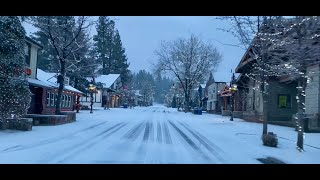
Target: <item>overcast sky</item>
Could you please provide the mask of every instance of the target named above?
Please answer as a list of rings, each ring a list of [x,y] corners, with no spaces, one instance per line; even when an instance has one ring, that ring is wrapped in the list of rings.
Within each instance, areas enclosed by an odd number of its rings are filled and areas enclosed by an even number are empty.
[[[126,52],[130,65],[129,69],[137,73],[141,68],[151,72],[151,65],[156,59],[154,51],[159,48],[160,43],[162,40],[169,41],[181,37],[188,37],[192,34],[198,35],[206,42],[212,43],[219,51],[223,55],[223,60],[218,67],[216,72],[214,74],[215,81],[225,81],[229,82],[231,75],[230,70],[235,69],[243,55],[244,51],[243,49],[237,47],[224,45],[220,43],[231,44],[238,44],[238,41],[232,35],[217,29],[218,28],[225,28],[229,26],[228,22],[223,22],[214,18],[216,17],[200,16],[111,16],[111,19],[114,19],[116,27],[119,31],[123,45],[126,50]],[[26,23],[25,28],[28,33],[34,32],[36,29]],[[91,27],[91,34],[96,34],[95,27]]]

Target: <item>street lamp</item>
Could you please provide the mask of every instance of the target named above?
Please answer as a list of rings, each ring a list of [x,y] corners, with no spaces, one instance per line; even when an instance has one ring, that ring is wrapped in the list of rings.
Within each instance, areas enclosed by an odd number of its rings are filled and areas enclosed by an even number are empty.
[[[91,95],[90,100],[91,104],[89,105],[91,106],[90,113],[93,113],[92,109],[93,103],[93,93],[95,92],[96,88],[97,87],[93,84],[89,84],[89,90],[91,94],[89,95]]]
[[[230,104],[231,116],[230,121],[233,121],[233,117],[234,105],[234,94],[238,89],[237,90],[237,85],[235,83],[235,79],[234,72],[230,83],[230,93],[231,91]]]

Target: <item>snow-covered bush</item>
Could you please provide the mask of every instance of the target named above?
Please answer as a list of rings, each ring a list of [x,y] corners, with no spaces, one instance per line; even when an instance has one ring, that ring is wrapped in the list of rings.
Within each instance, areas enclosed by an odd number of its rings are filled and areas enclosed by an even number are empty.
[[[273,147],[277,147],[278,143],[278,140],[277,135],[271,132],[270,132],[267,134],[262,135],[262,137],[263,145]]]

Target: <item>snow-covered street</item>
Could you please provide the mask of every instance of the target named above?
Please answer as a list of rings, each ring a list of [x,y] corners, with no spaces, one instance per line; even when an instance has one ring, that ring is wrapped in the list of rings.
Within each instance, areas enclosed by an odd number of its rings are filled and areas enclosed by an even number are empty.
[[[262,124],[245,122],[239,119],[232,122],[226,117],[210,114],[196,115],[189,113],[179,112],[175,109],[167,108],[161,105],[157,105],[149,107],[137,107],[133,109],[113,109],[109,110],[97,109],[91,114],[87,111],[81,111],[77,116],[77,121],[73,123],[55,126],[34,126],[32,131],[23,132],[10,130],[0,131],[0,163],[95,163],[171,163],[219,163],[256,163],[261,164],[256,158],[274,157],[286,163],[320,163],[320,134],[306,133],[305,144],[305,152],[298,152],[295,148],[295,142],[297,134],[292,128],[270,125],[268,129],[279,136],[279,148],[263,147],[260,137],[262,130]]]

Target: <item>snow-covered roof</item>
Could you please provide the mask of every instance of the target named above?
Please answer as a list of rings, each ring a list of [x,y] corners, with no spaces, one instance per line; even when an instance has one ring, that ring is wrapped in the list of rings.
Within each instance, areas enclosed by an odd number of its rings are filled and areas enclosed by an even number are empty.
[[[29,83],[41,86],[54,88],[58,88],[58,86],[56,76],[58,74],[54,73],[49,73],[42,70],[38,68],[37,71],[37,79],[34,79],[28,78]],[[64,88],[66,90],[72,91],[74,92],[83,94],[84,93],[75,88],[69,85],[65,85]]]
[[[136,96],[143,96],[141,95],[139,90],[136,90],[135,93]]]
[[[31,38],[27,36],[25,36],[25,41],[26,41],[33,44],[34,45],[38,48],[41,49],[43,49],[43,45],[42,45],[36,41]]]
[[[69,85],[65,85],[64,89],[75,92],[83,94],[84,93],[75,88]]]
[[[110,87],[120,76],[120,74],[109,74],[107,75],[101,75],[95,78],[95,82],[98,83],[96,82],[100,82],[102,83],[104,88],[110,88]]]
[[[38,68],[37,71],[37,79],[43,82],[48,84],[49,85],[53,86],[57,86],[57,82],[56,84],[57,80],[56,77],[57,73],[49,73],[42,70]]]
[[[27,78],[27,79],[29,83],[30,84],[42,87],[53,87],[48,84],[36,79],[31,78]]]

